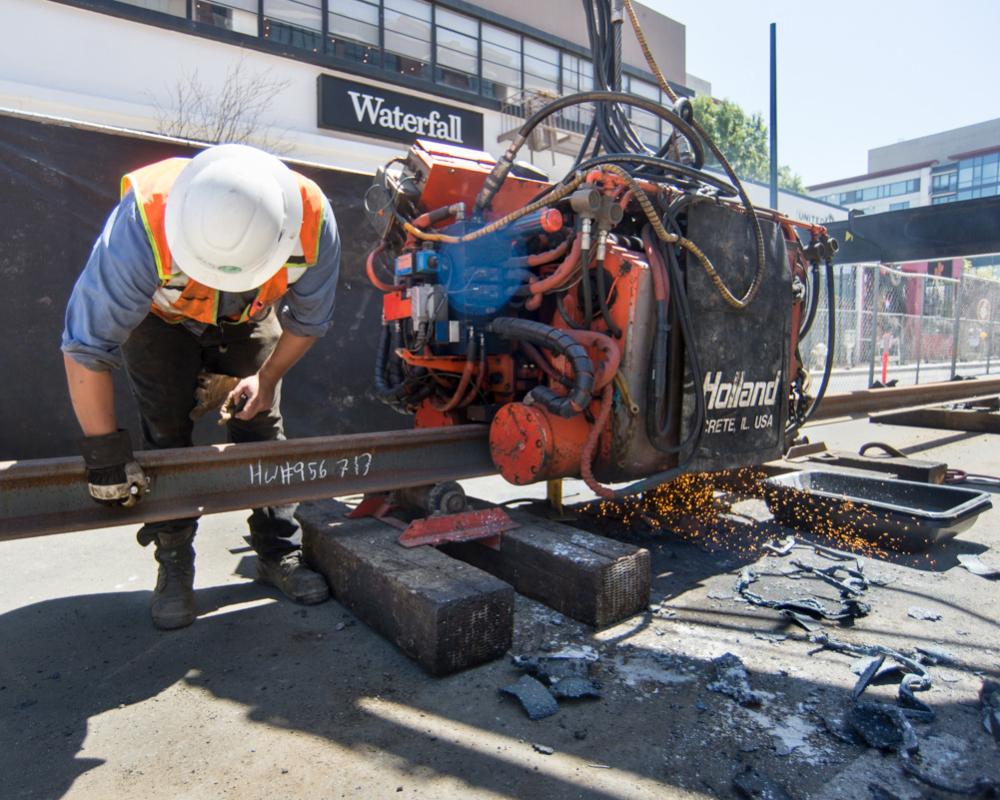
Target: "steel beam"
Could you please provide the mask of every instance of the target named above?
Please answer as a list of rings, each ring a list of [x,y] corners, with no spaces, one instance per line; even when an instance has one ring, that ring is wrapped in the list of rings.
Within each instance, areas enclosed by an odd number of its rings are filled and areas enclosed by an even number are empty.
[[[813,421],[850,416],[861,416],[873,412],[962,400],[993,395],[1000,393],[1000,378],[979,378],[974,380],[958,381],[866,390],[825,396],[813,417]]]
[[[993,411],[969,409],[919,408],[910,410],[885,413],[871,416],[868,420],[873,423],[959,431],[970,433],[1000,433],[1000,414]]]
[[[143,523],[275,504],[322,499],[360,493],[383,491],[495,473],[489,450],[487,425],[469,425],[434,429],[426,429],[138,452],[135,457],[151,480],[151,492],[132,509],[98,505],[88,495],[82,458],[62,458],[0,463],[0,541],[72,531]]]

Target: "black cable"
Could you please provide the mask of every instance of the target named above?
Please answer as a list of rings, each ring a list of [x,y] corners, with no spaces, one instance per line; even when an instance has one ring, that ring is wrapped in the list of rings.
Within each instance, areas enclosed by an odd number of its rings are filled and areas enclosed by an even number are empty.
[[[603,261],[599,260],[596,266],[596,273],[597,295],[599,309],[610,334],[615,338],[621,338],[622,334],[620,329],[612,318],[607,303],[608,300],[605,282],[605,273]]]
[[[695,181],[707,184],[718,190],[722,196],[732,197],[737,194],[736,189],[721,179],[703,171],[681,163],[644,154],[626,153],[610,153],[588,159],[577,166],[577,171],[585,171],[595,166],[612,163],[619,164],[624,163],[637,163],[660,167],[667,171],[673,171],[685,177]]]
[[[832,260],[828,258],[825,262],[825,272],[827,288],[828,321],[827,338],[827,351],[824,366],[824,370],[820,386],[809,408],[796,428],[801,427],[812,417],[825,395],[832,370],[835,351],[836,333],[835,313],[836,309],[834,279],[834,272]]]
[[[698,135],[692,127],[676,113],[649,99],[619,92],[597,91],[587,91],[573,94],[554,100],[528,118],[518,130],[504,155],[499,159],[486,179],[473,207],[473,215],[479,215],[488,206],[504,181],[518,152],[536,127],[548,117],[567,107],[589,102],[601,104],[616,103],[638,107],[665,120],[688,139],[695,154],[694,167],[699,170],[704,162],[704,152]]]
[[[560,396],[544,385],[535,386],[527,396],[553,413],[563,417],[570,417],[585,410],[591,402],[594,383],[594,367],[585,347],[577,342],[566,332],[545,324],[531,320],[509,317],[497,317],[488,324],[486,330],[507,339],[527,341],[566,357],[573,369],[573,385],[567,396]]]
[[[819,275],[819,267],[818,262],[812,262],[812,276],[809,282],[809,300],[806,317],[800,325],[800,329],[798,335],[798,341],[802,341],[808,334],[814,322],[819,303],[819,294],[820,290]]]
[[[683,284],[683,278],[673,247],[654,238],[648,226],[643,231],[644,245],[650,250],[659,245],[659,252],[667,269],[670,287],[670,304],[680,327],[686,364],[694,385],[695,421],[685,440],[674,445],[664,440],[669,438],[675,425],[675,408],[665,393],[667,386],[666,366],[667,358],[667,346],[666,337],[671,330],[664,316],[666,310],[662,302],[658,304],[657,338],[654,342],[653,371],[647,393],[646,428],[650,443],[659,451],[665,453],[678,453],[691,448],[692,454],[701,436],[705,417],[704,396],[702,390],[702,373],[695,343],[689,303]],[[661,419],[664,415],[664,405],[666,419],[661,424]]]
[[[556,294],[556,304],[558,312],[565,323],[575,330],[583,330],[584,327],[571,318],[566,310],[564,300],[565,292],[561,291]]]
[[[590,265],[591,247],[581,248],[580,263],[582,273],[582,277],[580,287],[582,302],[583,324],[583,329],[589,329],[593,319],[593,313],[592,290],[589,273]]]

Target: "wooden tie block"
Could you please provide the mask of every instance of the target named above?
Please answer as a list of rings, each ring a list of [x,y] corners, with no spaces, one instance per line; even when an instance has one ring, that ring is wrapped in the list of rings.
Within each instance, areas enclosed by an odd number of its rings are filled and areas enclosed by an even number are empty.
[[[650,556],[647,550],[525,513],[515,511],[510,514],[520,527],[502,534],[499,552],[475,543],[447,545],[442,548],[447,553],[488,572],[509,583],[520,593],[535,599],[572,618],[599,628],[614,624],[647,608],[650,594]]]
[[[336,599],[434,675],[445,674],[498,658],[509,649],[512,643],[514,590],[500,579],[427,546],[409,549],[397,544],[400,531],[376,519],[344,519],[345,505],[333,501],[300,505],[298,516],[303,528],[303,552],[308,563],[326,578]]]

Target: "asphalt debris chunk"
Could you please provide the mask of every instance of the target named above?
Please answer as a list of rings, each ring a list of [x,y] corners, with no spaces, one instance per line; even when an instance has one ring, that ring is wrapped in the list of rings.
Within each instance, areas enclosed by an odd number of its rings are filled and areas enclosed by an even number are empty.
[[[599,699],[602,695],[598,686],[592,680],[573,676],[567,676],[556,681],[550,688],[551,694],[558,699],[575,699],[590,698]]]
[[[942,618],[941,614],[922,607],[915,606],[908,608],[907,615],[912,618],[923,621],[940,621]]]
[[[982,718],[984,729],[991,734],[996,742],[1000,745],[1000,683],[989,680],[984,680],[980,693],[980,701],[982,709]]]
[[[549,746],[537,743],[533,743],[532,748],[537,752],[544,755],[552,755],[555,749]]]
[[[880,703],[857,703],[848,712],[845,722],[868,746],[883,750],[901,753],[912,753],[918,749],[918,740],[912,727],[902,710],[896,707]]]
[[[966,554],[956,556],[960,566],[964,568],[973,574],[988,580],[1000,580],[1000,569],[993,569],[982,562],[977,556]]]
[[[733,786],[739,796],[748,800],[795,800],[783,786],[768,776],[753,769],[749,769],[736,775],[733,780]]]
[[[709,690],[729,696],[742,706],[747,707],[759,707],[762,703],[762,697],[751,689],[749,681],[749,675],[742,661],[735,655],[731,653],[726,653],[712,660],[716,674],[716,680],[706,686]]]
[[[501,693],[515,697],[519,700],[525,712],[531,720],[538,720],[554,715],[558,710],[558,703],[546,686],[529,675],[523,675],[516,683],[499,689]]]

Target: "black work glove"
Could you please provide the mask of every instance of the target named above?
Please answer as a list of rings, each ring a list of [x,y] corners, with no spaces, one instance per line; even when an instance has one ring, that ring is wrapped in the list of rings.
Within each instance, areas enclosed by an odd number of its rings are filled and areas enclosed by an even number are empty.
[[[149,481],[134,458],[128,431],[120,429],[114,433],[83,438],[80,442],[80,447],[87,469],[88,490],[92,498],[101,504],[128,507],[134,506],[148,490]]]

